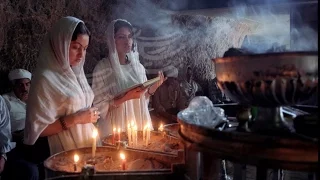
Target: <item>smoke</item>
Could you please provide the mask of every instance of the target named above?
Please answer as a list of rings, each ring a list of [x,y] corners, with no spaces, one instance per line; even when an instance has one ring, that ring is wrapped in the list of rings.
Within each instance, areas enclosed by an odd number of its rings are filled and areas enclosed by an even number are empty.
[[[273,0],[269,0],[259,1],[260,5],[255,0],[248,1],[251,5],[242,3],[238,3],[234,0],[233,0],[228,4],[231,9],[231,16],[238,19],[250,19],[258,23],[258,27],[254,33],[246,37],[242,47],[253,53],[263,53],[272,51],[276,47],[281,47],[282,51],[318,51],[318,33],[313,29],[305,21],[307,17],[302,17],[301,13],[305,13],[305,8],[311,8],[310,3],[298,4],[288,0],[280,3]],[[309,16],[317,16],[317,10],[313,9]],[[251,4],[255,2],[255,6]],[[318,6],[316,4],[312,6]]]
[[[138,51],[140,55],[140,60],[147,70],[147,74],[155,74],[160,70],[166,70],[172,68],[182,69],[187,65],[195,66],[198,80],[211,79],[216,76],[210,60],[222,56],[230,47],[240,48],[244,48],[252,53],[262,53],[274,51],[309,51],[313,50],[317,51],[318,45],[317,41],[318,33],[304,23],[304,18],[300,14],[300,6],[293,5],[288,1],[281,0],[281,3],[275,0],[247,0],[246,3],[238,4],[235,0],[229,1],[227,13],[219,14],[211,17],[199,15],[183,15],[179,12],[169,11],[164,8],[167,8],[180,10],[195,5],[186,0],[169,1],[159,0],[119,0],[112,8],[112,19],[122,18],[127,20],[132,23],[135,28],[135,37],[138,43]],[[197,2],[195,8],[199,7],[203,8],[215,5],[222,6],[226,6],[226,1],[224,4],[201,0]]]
[[[167,11],[161,8],[161,3],[156,4],[149,0],[132,0],[128,1],[124,0],[119,0],[117,4],[112,7],[113,10],[112,15],[113,19],[123,18],[127,20],[133,24],[133,25],[139,29],[144,28],[146,32],[148,30],[153,31],[153,36],[160,36],[169,34],[175,31],[175,27],[170,26],[171,22],[171,16],[172,12]]]
[[[235,19],[242,20],[246,20],[257,25],[255,32],[247,36],[241,48],[245,48],[254,53],[263,53],[277,46],[282,47],[288,51],[317,51],[318,47],[318,33],[307,24],[304,24],[305,17],[301,17],[301,5],[298,5],[290,0],[281,0],[281,2],[274,0],[247,0],[246,3],[240,3],[235,0],[232,0],[227,3],[231,12],[228,16]],[[144,36],[167,36],[176,33],[184,33],[185,29],[182,29],[176,26],[172,22],[172,16],[174,12],[163,9],[163,7],[175,10],[187,9],[190,5],[194,8],[203,8],[211,6],[222,6],[221,3],[208,1],[197,1],[197,3],[192,3],[186,0],[167,1],[155,0],[151,1],[149,0],[132,1],[120,0],[114,5],[112,15],[114,19],[119,18],[123,18],[128,20],[138,28],[144,28]],[[300,3],[304,6],[311,3]],[[316,13],[310,15],[316,16]]]
[[[177,12],[166,10],[162,7],[180,9],[186,7],[188,0],[170,1],[166,1],[154,3],[146,0],[136,0],[134,1],[120,1],[114,5],[112,15],[113,19],[122,18],[126,19],[132,23],[137,28],[135,35],[138,42],[138,50],[141,57],[140,59],[148,71],[148,73],[155,73],[162,69],[169,67],[183,68],[186,64],[199,67],[207,72],[211,71],[211,59],[221,56],[229,48],[234,46],[239,47],[239,42],[243,41],[244,28],[236,25],[240,23],[229,18],[219,17],[211,17],[192,15],[182,15]],[[203,78],[212,78],[211,74],[210,76]]]

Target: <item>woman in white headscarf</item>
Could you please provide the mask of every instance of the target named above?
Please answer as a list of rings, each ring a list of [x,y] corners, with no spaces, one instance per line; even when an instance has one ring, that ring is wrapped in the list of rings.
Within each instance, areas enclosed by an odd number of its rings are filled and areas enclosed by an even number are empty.
[[[136,45],[133,40],[133,27],[127,20],[119,19],[111,22],[107,29],[108,58],[101,60],[96,66],[93,73],[93,79],[92,88],[95,95],[94,106],[99,108],[101,112],[101,117],[98,122],[98,124],[101,136],[104,137],[112,133],[112,128],[121,128],[121,131],[127,131],[127,125],[133,121],[137,126],[138,130],[141,130],[144,126],[148,124],[152,126],[150,115],[148,109],[149,98],[164,81],[164,77],[162,72],[159,71],[160,81],[152,86],[147,90],[136,88],[130,91],[120,98],[114,99],[115,95],[125,89],[133,85],[147,81],[146,71],[142,64],[139,61],[139,56]]]
[[[99,111],[95,108],[91,107],[93,101],[94,95],[91,88],[88,83],[84,73],[83,67],[85,60],[86,50],[88,46],[90,33],[86,27],[83,21],[73,17],[64,17],[57,22],[48,34],[39,55],[37,67],[32,80],[32,84],[27,104],[27,112],[24,142],[32,153],[35,155],[33,161],[41,162],[46,158],[51,155],[59,152],[77,148],[92,146],[92,133],[94,129],[94,124],[99,117]],[[49,149],[49,154],[44,154]]]

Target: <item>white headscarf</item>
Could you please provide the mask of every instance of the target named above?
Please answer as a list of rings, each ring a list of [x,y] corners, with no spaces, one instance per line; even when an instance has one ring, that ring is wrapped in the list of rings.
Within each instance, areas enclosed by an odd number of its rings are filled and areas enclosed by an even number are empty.
[[[48,125],[53,123],[61,117],[75,113],[80,110],[91,107],[94,95],[88,83],[84,73],[83,66],[85,61],[84,57],[77,66],[70,67],[69,58],[69,48],[73,33],[78,23],[84,22],[74,17],[64,17],[57,22],[48,34],[39,55],[37,67],[32,80],[32,84],[27,104],[27,113],[24,143],[30,145],[34,144],[42,132]],[[90,146],[92,131],[95,126],[91,123],[86,124],[78,124],[66,130],[54,135],[48,137],[50,149],[52,154],[65,150],[82,147]]]
[[[128,87],[127,78],[124,74],[121,67],[118,55],[116,48],[114,37],[115,36],[114,31],[114,26],[116,22],[121,21],[127,22],[127,23],[131,25],[130,22],[127,21],[123,19],[118,19],[111,22],[107,29],[107,41],[109,52],[109,60],[111,64],[112,68],[116,74],[116,78],[117,80],[118,86],[120,89],[119,91]],[[134,42],[134,50],[127,53],[128,58],[132,64],[135,72],[132,75],[137,84],[142,83],[146,81],[146,77],[145,72],[143,73],[139,72],[142,70],[145,71],[145,69],[139,60],[139,55],[137,50],[137,46]]]
[[[109,56],[98,63],[94,69],[93,76],[92,88],[95,94],[94,106],[99,108],[101,112],[101,117],[99,120],[100,133],[105,136],[112,132],[113,127],[121,127],[122,131],[126,131],[126,125],[129,120],[135,121],[140,130],[145,124],[147,122],[151,123],[151,119],[148,110],[148,100],[143,96],[139,99],[130,100],[125,102],[115,109],[111,111],[108,111],[108,107],[112,102],[114,95],[127,88],[135,84],[142,83],[147,80],[146,74],[146,70],[140,62],[136,44],[135,43],[134,50],[127,53],[128,59],[130,63],[126,65],[122,65],[121,66],[116,48],[114,36],[114,26],[117,21],[124,21],[130,24],[128,21],[121,19],[117,19],[110,23],[107,29],[107,43],[109,52]]]

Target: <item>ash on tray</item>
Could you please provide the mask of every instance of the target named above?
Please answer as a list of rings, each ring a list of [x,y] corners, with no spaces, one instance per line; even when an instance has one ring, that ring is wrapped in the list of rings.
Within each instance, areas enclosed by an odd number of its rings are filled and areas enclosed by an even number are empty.
[[[82,153],[80,161],[76,164],[77,167],[75,172],[74,169],[74,163],[72,159],[72,156],[61,156],[50,159],[51,169],[55,171],[74,173],[80,173],[82,169],[86,164],[87,160],[91,160],[91,155],[90,153],[88,154],[83,154]],[[171,169],[167,165],[155,159],[151,158],[142,158],[138,159],[130,159],[126,160],[126,170],[144,170],[165,169]],[[120,159],[113,159],[112,157],[105,155],[102,153],[98,153],[95,159],[95,163],[94,167],[97,172],[114,171],[122,171],[122,166],[121,168],[122,160]]]
[[[203,96],[200,96],[193,98],[188,107],[178,113],[178,118],[188,123],[197,125],[209,128],[215,128],[223,123],[227,122],[224,111],[222,108],[218,107],[214,107],[212,102],[207,97]]]
[[[139,159],[132,161],[128,163],[128,170],[144,170],[161,169],[167,169],[168,167],[164,164],[154,159],[147,158],[145,159]]]
[[[151,132],[151,137],[150,135],[151,140],[149,142],[147,146],[144,140],[143,142],[143,133],[142,131],[138,131],[138,137],[137,144],[136,146],[130,145],[129,146],[130,148],[148,150],[155,151],[164,152],[172,154],[177,154],[179,150],[183,150],[183,148],[184,148],[182,143],[179,139],[174,137],[170,137],[164,134],[164,132],[152,131]],[[104,145],[111,145],[112,143],[112,135],[110,135],[103,140]],[[121,141],[128,141],[127,133],[122,131],[121,136]]]

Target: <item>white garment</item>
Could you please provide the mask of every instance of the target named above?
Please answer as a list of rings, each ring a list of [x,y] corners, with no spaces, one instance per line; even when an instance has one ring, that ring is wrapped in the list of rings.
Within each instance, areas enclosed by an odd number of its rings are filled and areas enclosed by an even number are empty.
[[[9,93],[5,94],[4,93],[3,97],[5,100],[7,106],[10,113],[11,129],[12,132],[16,132],[17,131],[22,130],[25,128],[26,110],[26,103],[17,98],[13,91]]]
[[[64,17],[55,24],[48,35],[39,56],[37,67],[33,78],[27,105],[27,114],[24,138],[24,143],[32,146],[46,127],[54,122],[61,117],[66,116],[91,107],[94,95],[88,83],[83,70],[84,58],[78,65],[71,68],[69,62],[69,48],[73,32],[77,25],[82,21],[73,17]],[[48,137],[50,149],[50,153],[53,154],[63,151],[78,148],[92,146],[92,133],[95,126],[91,123],[85,124],[78,124],[68,129]]]
[[[101,117],[98,122],[100,134],[103,138],[104,137],[112,133],[112,128],[121,128],[121,131],[127,131],[127,125],[132,121],[137,124],[138,130],[142,130],[144,126],[148,123],[152,126],[150,115],[148,109],[149,101],[143,94],[140,99],[129,100],[120,105],[116,108],[111,110],[108,109],[113,102],[113,98],[118,92],[135,84],[142,83],[147,80],[145,68],[143,66],[139,61],[139,56],[136,50],[127,54],[130,63],[126,65],[120,65],[118,54],[116,50],[114,39],[114,23],[118,20],[114,20],[109,26],[107,31],[108,41],[109,58],[101,60],[96,66],[93,73],[93,77],[92,88],[95,94],[95,98],[93,103],[95,107],[98,107],[101,112]]]
[[[16,144],[15,142],[11,142],[12,137],[11,133],[10,120],[10,115],[8,109],[7,109],[5,101],[1,95],[0,98],[0,153],[3,154],[4,154],[10,151],[15,148]]]

